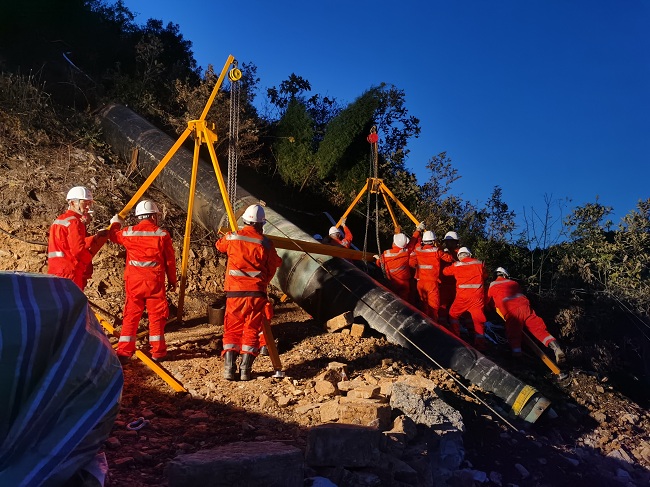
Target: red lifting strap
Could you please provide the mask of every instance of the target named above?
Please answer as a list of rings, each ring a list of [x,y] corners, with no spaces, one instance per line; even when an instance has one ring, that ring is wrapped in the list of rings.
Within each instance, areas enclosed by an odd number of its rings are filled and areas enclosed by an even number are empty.
[[[378,134],[376,133],[372,133],[367,136],[367,138],[368,142],[372,144],[378,142]]]

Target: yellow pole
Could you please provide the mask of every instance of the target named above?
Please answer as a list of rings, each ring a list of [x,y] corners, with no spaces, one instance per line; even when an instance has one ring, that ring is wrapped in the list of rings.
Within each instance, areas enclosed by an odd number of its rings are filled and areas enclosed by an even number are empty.
[[[418,221],[408,210],[395,196],[382,181],[381,186],[381,187],[386,194],[388,194],[404,213],[417,225],[420,223]]]
[[[349,214],[369,187],[369,183],[370,179],[369,178],[366,182],[366,183],[362,189],[351,204],[350,205],[336,225],[337,227],[340,226],[343,219],[346,219]]]
[[[199,116],[199,120],[203,121],[206,117],[226,75],[228,69],[233,62],[235,58],[231,55],[229,55],[217,81],[200,117]]]
[[[177,322],[182,322],[184,303],[184,298],[187,279],[187,271],[191,236],[192,218],[198,169],[201,141],[200,136],[195,125],[195,139],[192,168],[189,192],[185,232],[183,245],[181,271],[181,276],[179,290],[179,295],[177,309]]]
[[[124,219],[149,187],[182,145],[190,134],[191,130],[187,128],[180,137],[159,163],[154,170],[148,177],[140,188],[136,192],[124,208],[120,211],[119,216]]]

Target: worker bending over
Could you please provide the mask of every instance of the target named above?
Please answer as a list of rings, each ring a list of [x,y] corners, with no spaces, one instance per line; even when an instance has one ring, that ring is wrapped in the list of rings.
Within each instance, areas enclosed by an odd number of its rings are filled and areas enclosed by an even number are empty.
[[[528,329],[534,337],[540,341],[543,345],[551,349],[555,355],[556,363],[560,364],[565,361],[565,355],[556,338],[549,333],[543,320],[531,309],[529,301],[523,293],[519,284],[510,278],[509,273],[502,267],[498,267],[496,271],[497,279],[489,284],[487,310],[495,309],[505,321],[505,333],[514,357],[519,357],[522,352],[521,345],[524,326]]]
[[[117,214],[111,220],[110,240],[124,246],[126,250],[126,259],[124,277],[126,295],[123,316],[123,323],[118,344],[117,354],[122,364],[126,364],[135,352],[138,326],[145,308],[147,309],[149,324],[149,341],[151,348],[151,356],[154,361],[160,361],[166,356],[167,350],[164,334],[165,327],[169,313],[166,290],[172,291],[176,289],[177,283],[175,255],[171,238],[169,232],[158,226],[160,212],[154,201],[142,200],[136,205],[135,214],[140,223],[121,229],[125,221]]]
[[[342,230],[336,226],[331,226],[329,230],[329,238],[322,242],[333,246],[337,246],[345,248],[351,248],[353,236],[349,228],[345,225],[346,219],[342,219],[341,222]]]
[[[226,304],[224,320],[223,349],[224,365],[224,379],[235,380],[237,357],[242,354],[240,366],[240,380],[247,381],[251,379],[252,365],[260,350],[259,336],[263,326],[263,320],[270,320],[272,316],[272,306],[267,297],[267,287],[282,262],[272,242],[263,235],[263,226],[266,221],[263,207],[259,205],[251,205],[245,211],[242,217],[245,226],[237,232],[230,232],[216,242],[217,251],[227,254],[227,263],[224,290],[226,294]]]

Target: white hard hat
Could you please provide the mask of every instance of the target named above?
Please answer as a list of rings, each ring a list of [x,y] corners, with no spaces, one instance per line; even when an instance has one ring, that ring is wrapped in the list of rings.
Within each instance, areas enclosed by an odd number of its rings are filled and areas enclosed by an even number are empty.
[[[338,227],[334,226],[331,226],[329,230],[329,234],[327,235],[340,237],[341,236],[341,232]]]
[[[251,205],[247,208],[242,216],[242,220],[246,223],[250,224],[255,223],[266,223],[264,208],[260,205]]]
[[[445,234],[444,240],[458,240],[458,236],[456,232],[452,231],[450,231]]]
[[[313,238],[318,241],[322,241],[323,239],[323,237],[319,234],[315,234],[314,233]]]
[[[497,275],[499,275],[500,274],[506,276],[504,277],[509,277],[509,274],[507,270],[502,267],[498,267],[496,270]]]
[[[394,235],[393,240],[393,244],[398,247],[400,248],[404,248],[408,245],[409,241],[408,237],[402,233],[399,233]]]
[[[466,247],[461,247],[458,251],[458,256],[460,256],[462,254],[466,254],[471,257],[472,255],[471,251]]]
[[[84,200],[93,201],[93,196],[91,191],[87,187],[83,186],[75,186],[68,191],[66,198],[67,201],[74,200]]]
[[[160,213],[158,208],[156,204],[151,200],[141,200],[137,205],[135,209],[135,217],[139,217],[147,215],[156,214]]]
[[[423,235],[422,240],[424,242],[433,242],[435,239],[435,234],[431,231],[425,231]]]

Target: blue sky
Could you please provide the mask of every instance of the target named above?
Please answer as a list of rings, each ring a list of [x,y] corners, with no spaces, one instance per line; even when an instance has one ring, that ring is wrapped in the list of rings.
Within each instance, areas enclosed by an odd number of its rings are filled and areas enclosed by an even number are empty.
[[[150,17],[178,24],[185,39],[192,41],[195,58],[204,70],[211,63],[219,72],[230,53],[239,61],[256,64],[260,83],[257,105],[264,103],[266,87],[277,86],[293,72],[309,81],[313,92],[349,103],[371,87],[386,81],[405,92],[408,112],[420,119],[422,134],[410,142],[407,166],[423,184],[429,177],[425,167],[431,157],[445,150],[462,178],[453,184],[451,192],[482,207],[497,184],[502,188],[504,201],[522,218],[524,209],[545,210],[545,194],[556,200],[571,198],[573,206],[597,201],[614,209],[614,223],[636,206],[637,200],[650,198],[650,2],[642,0],[611,1],[595,0],[475,0],[385,1],[363,2],[354,0],[217,2],[194,0],[125,0],[125,5],[137,15],[136,22],[142,24]]]

